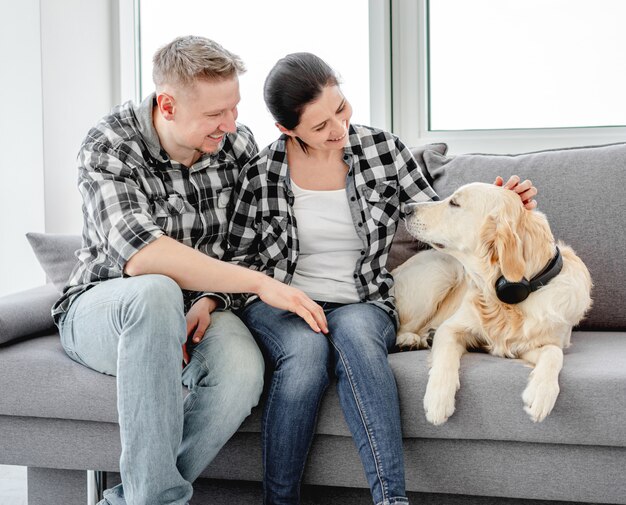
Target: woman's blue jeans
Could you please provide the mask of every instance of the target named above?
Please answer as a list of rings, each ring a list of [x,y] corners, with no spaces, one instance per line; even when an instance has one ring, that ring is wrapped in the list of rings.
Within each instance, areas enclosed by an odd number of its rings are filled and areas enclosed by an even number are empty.
[[[261,301],[255,301],[243,310],[242,318],[257,340],[273,373],[264,412],[262,431],[264,477],[264,504],[269,505],[297,505],[300,501],[300,483],[313,437],[319,404],[332,372],[337,378],[337,388],[342,410],[357,447],[375,504],[387,505],[408,503],[405,492],[403,451],[398,396],[395,380],[387,360],[388,351],[395,343],[396,333],[393,319],[380,308],[368,303],[346,304],[323,303],[330,334],[315,333],[298,315],[269,306]]]
[[[117,376],[117,402],[122,450],[120,461],[122,484],[105,492],[104,505],[187,505],[192,495],[192,483],[211,461],[257,403],[262,391],[264,368],[263,358],[252,336],[239,318],[230,312],[213,312],[211,324],[202,341],[193,347],[189,364],[182,370],[182,345],[186,340],[186,323],[181,290],[173,280],[163,275],[144,275],[106,281],[79,295],[59,324],[62,345],[72,359],[102,373]],[[188,387],[189,393],[184,400],[182,384]]]

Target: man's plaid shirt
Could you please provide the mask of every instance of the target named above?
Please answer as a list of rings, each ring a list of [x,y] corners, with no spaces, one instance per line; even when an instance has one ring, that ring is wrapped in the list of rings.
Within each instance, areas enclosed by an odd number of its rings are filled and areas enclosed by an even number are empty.
[[[379,305],[397,321],[397,314],[392,293],[393,279],[385,267],[389,250],[400,219],[411,211],[406,207],[413,203],[436,200],[437,196],[425,179],[409,150],[392,134],[366,126],[350,125],[348,145],[344,149],[344,160],[349,168],[346,183],[346,192],[356,231],[363,244],[360,260],[356,263],[353,274],[357,290],[362,302],[369,302]],[[288,173],[286,146],[287,137],[284,135],[253,158],[242,172],[237,184],[233,215],[229,225],[227,259],[266,273],[274,278],[289,284],[296,269],[299,251],[297,225],[293,210],[294,197]]]
[[[116,108],[89,131],[80,149],[78,157],[78,187],[83,200],[84,223],[82,237],[82,248],[77,252],[78,262],[60,299],[52,309],[56,321],[67,310],[73,299],[97,283],[122,276],[126,262],[139,250],[164,234],[219,260],[223,257],[229,200],[241,169],[258,150],[252,134],[245,126],[239,124],[236,133],[226,135],[220,150],[212,155],[203,155],[192,167],[188,168],[170,159],[161,146],[152,121],[152,114],[155,98],[154,93],[138,106],[130,102]],[[203,293],[184,291],[187,309]],[[229,297],[216,295],[227,304]]]

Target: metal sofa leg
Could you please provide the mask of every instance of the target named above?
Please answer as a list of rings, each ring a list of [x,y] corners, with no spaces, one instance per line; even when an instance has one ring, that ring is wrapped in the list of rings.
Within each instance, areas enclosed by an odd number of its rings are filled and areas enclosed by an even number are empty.
[[[90,470],[87,473],[87,505],[96,505],[103,497],[103,492],[107,487],[107,477],[106,472]]]

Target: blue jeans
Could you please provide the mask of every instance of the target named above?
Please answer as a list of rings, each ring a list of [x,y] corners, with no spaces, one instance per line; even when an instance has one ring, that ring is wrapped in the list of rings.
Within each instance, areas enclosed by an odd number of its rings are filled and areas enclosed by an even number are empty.
[[[396,334],[393,319],[381,309],[371,304],[324,304],[330,335],[314,332],[298,315],[269,306],[261,301],[255,301],[243,310],[242,318],[255,336],[273,373],[264,412],[262,431],[264,504],[269,505],[297,505],[300,501],[300,483],[313,437],[320,400],[329,383],[330,374],[334,372],[337,378],[337,389],[343,413],[356,444],[375,503],[387,505],[408,503],[405,492],[402,440],[398,395],[395,380],[387,360],[388,351],[395,343]]]
[[[211,461],[257,403],[262,392],[264,367],[263,358],[252,336],[239,318],[230,312],[212,313],[212,322],[202,341],[192,348],[190,363],[182,369],[182,345],[186,340],[186,323],[181,289],[171,278],[160,275],[145,275],[105,281],[76,298],[59,324],[62,344],[67,354],[76,361],[99,372],[117,376],[117,402],[122,450],[120,461],[122,484],[106,491],[102,504],[119,505],[186,505],[192,496],[192,483]],[[182,382],[190,391],[183,401]]]

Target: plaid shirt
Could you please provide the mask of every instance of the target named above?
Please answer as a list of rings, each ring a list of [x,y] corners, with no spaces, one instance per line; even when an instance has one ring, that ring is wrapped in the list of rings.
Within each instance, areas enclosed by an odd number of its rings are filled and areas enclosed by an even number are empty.
[[[190,168],[171,160],[161,146],[152,121],[155,98],[153,94],[137,106],[130,102],[117,107],[90,130],[82,144],[78,157],[78,187],[83,199],[84,226],[82,236],[82,248],[77,252],[78,262],[60,299],[52,309],[56,322],[76,297],[99,282],[121,277],[126,263],[136,252],[164,234],[219,260],[224,252],[228,204],[240,170],[258,150],[253,135],[247,127],[239,124],[236,133],[226,135],[220,150],[216,154],[204,155]],[[209,293],[183,291],[187,310],[196,299]],[[226,306],[230,297],[211,293],[220,297]]]
[[[369,302],[379,305],[397,321],[397,314],[392,293],[393,279],[385,267],[389,250],[400,219],[411,211],[406,206],[414,203],[439,199],[423,176],[409,150],[392,134],[365,126],[351,125],[343,159],[349,168],[346,183],[346,192],[356,231],[363,244],[360,259],[356,264],[353,274],[358,294],[362,302]],[[297,225],[293,210],[294,197],[288,173],[286,146],[287,137],[283,135],[251,160],[242,172],[237,185],[234,212],[229,226],[227,259],[260,271],[289,284],[296,269],[299,252]]]

